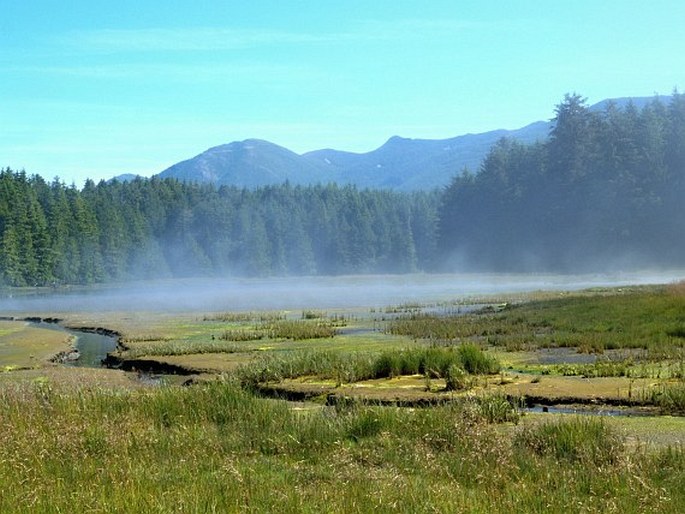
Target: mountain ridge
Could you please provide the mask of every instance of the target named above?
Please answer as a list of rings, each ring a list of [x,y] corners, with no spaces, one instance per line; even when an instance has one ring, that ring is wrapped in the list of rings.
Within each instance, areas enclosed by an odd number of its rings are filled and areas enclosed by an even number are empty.
[[[394,135],[376,149],[362,153],[343,151],[327,148],[298,154],[284,147],[265,140],[253,138],[212,147],[196,156],[173,165],[158,174],[158,177],[252,188],[289,182],[296,185],[327,183],[351,184],[361,188],[385,188],[401,191],[428,190],[447,186],[454,175],[466,168],[475,172],[493,144],[503,137],[510,137],[527,144],[546,139],[552,126],[550,121],[535,121],[517,129],[497,129],[480,133],[469,133],[445,139],[415,139]],[[643,97],[606,99],[590,106],[590,110],[603,110],[610,102],[623,108],[631,101],[638,109],[656,98],[662,101],[667,97]]]

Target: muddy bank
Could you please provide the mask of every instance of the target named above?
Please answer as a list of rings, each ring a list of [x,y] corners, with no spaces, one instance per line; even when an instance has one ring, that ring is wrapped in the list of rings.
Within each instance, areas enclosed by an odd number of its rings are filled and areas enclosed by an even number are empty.
[[[184,376],[200,374],[208,370],[201,370],[179,365],[163,362],[153,359],[138,358],[130,359],[111,353],[102,361],[104,366],[125,371],[140,372],[157,375],[158,374],[163,375],[167,374]]]
[[[75,326],[65,325],[65,329],[72,331],[82,332],[87,333],[92,333],[109,337],[116,338],[118,347],[120,344],[119,340],[122,334],[114,330],[109,329],[100,327],[91,327]],[[42,320],[46,323],[48,321]]]
[[[31,323],[38,323],[59,324],[64,320],[54,317],[44,317],[46,318],[36,316],[20,317],[4,316],[0,318],[0,320],[13,321],[23,321]]]
[[[71,343],[73,348],[60,352],[50,359],[50,362],[61,364],[67,364],[72,363],[78,360],[81,356],[80,352],[73,344],[73,337]]]
[[[297,402],[314,401],[321,402],[328,406],[336,406],[355,404],[404,407],[427,407],[439,405],[455,401],[458,397],[451,395],[427,395],[411,397],[391,397],[386,395],[385,397],[367,394],[350,394],[349,390],[332,393],[331,388],[314,386],[298,389],[283,387],[276,384],[260,384],[250,387],[251,391],[260,396],[267,398],[278,399]]]
[[[593,405],[593,406],[573,404],[557,404],[552,406],[538,405],[534,405],[531,407],[524,407],[522,411],[533,413],[563,414],[601,416],[652,417],[661,415],[662,413],[658,407],[650,406],[629,407],[619,406]]]
[[[146,358],[128,359],[118,354],[129,349],[122,341],[122,334],[115,330],[99,326],[84,326],[65,323],[63,319],[52,317],[29,316],[21,318],[12,318],[12,320],[24,321],[36,326],[41,326],[64,332],[70,335],[70,348],[59,353],[51,358],[51,362],[80,367],[103,367],[125,371],[130,371],[156,375],[193,375],[205,371]]]
[[[591,398],[579,396],[553,396],[531,395],[524,395],[519,397],[524,403],[526,407],[543,406],[573,405],[592,406],[629,407],[642,407],[652,405],[649,401],[636,398],[613,397]]]
[[[330,405],[342,405],[354,403],[369,405],[421,408],[445,404],[464,400],[464,394],[441,391],[434,392],[382,391],[358,391],[351,387],[337,387],[313,384],[285,384],[271,383],[251,386],[251,390],[263,397],[299,402],[306,401],[315,401]],[[558,396],[520,395],[507,394],[506,397],[509,402],[524,409],[539,412],[575,412],[579,414],[591,414],[603,411],[611,411],[612,415],[657,415],[661,413],[653,403],[635,398],[621,398],[617,397],[593,398],[570,396]]]

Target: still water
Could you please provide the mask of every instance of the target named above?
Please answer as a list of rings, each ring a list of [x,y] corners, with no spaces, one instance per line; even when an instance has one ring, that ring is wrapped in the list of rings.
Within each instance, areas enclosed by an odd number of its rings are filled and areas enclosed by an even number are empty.
[[[116,337],[93,332],[89,332],[67,329],[55,323],[37,322],[32,322],[31,325],[38,328],[54,330],[67,333],[75,337],[74,346],[78,352],[79,357],[74,360],[66,360],[63,364],[76,367],[98,367],[102,366],[102,362],[109,352],[113,352],[116,348],[117,342]]]

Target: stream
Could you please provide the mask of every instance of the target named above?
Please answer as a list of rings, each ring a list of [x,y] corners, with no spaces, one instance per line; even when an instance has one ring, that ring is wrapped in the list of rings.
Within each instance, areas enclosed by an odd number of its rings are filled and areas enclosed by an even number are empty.
[[[30,321],[30,325],[37,328],[60,331],[75,336],[74,345],[79,354],[64,360],[65,365],[77,367],[102,367],[103,361],[109,353],[115,351],[117,344],[117,338],[112,335],[100,333],[96,331],[91,331],[72,329],[66,328],[55,322],[37,321]]]
[[[530,407],[523,407],[522,412],[538,413],[561,414],[583,415],[592,416],[624,416],[628,417],[635,416],[643,417],[650,416],[656,416],[655,409],[635,408],[624,408],[604,406],[600,406],[591,407],[579,405],[555,405],[545,406],[536,404]]]

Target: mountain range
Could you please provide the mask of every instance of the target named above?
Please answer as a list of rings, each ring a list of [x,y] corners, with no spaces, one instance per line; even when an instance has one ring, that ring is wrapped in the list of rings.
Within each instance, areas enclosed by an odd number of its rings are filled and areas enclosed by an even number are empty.
[[[377,149],[366,153],[356,153],[327,149],[298,154],[274,143],[258,139],[250,139],[213,147],[192,158],[173,165],[159,174],[161,178],[171,177],[184,181],[209,182],[217,184],[251,188],[288,182],[303,185],[321,183],[353,184],[361,188],[383,188],[401,191],[424,190],[446,186],[454,175],[466,168],[475,172],[492,145],[502,137],[514,138],[523,143],[530,143],[547,138],[552,124],[547,121],[537,121],[518,129],[508,130],[503,129],[436,140],[424,139],[411,139],[394,136]],[[610,101],[621,108],[631,102],[639,109],[655,97],[605,99],[589,108],[593,110],[603,110]],[[656,97],[663,101],[669,97]]]

